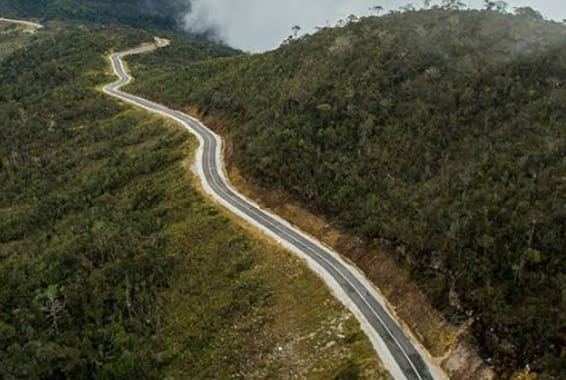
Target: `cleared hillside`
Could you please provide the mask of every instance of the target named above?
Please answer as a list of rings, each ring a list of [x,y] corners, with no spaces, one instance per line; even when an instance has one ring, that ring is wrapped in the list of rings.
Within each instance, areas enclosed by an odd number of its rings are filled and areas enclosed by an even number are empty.
[[[411,267],[415,279],[420,282],[434,304],[455,322],[473,317],[472,332],[485,357],[504,377],[525,366],[555,377],[566,377],[566,173],[566,26],[546,21],[531,9],[522,9],[517,16],[490,11],[462,11],[434,9],[363,19],[340,28],[326,28],[316,34],[292,41],[275,51],[260,55],[235,57],[188,64],[179,59],[182,49],[131,59],[138,80],[132,89],[145,96],[178,106],[194,106],[222,121],[233,148],[231,159],[244,175],[261,185],[286,192],[293,199],[363,239],[367,245],[385,247]]]

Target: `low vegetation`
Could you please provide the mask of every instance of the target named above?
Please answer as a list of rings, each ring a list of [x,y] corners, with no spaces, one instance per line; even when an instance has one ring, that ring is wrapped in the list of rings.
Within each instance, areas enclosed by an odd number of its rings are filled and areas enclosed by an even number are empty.
[[[421,282],[431,301],[454,322],[473,321],[472,331],[485,359],[505,377],[527,366],[534,371],[559,378],[566,377],[566,176],[565,150],[566,90],[566,26],[545,20],[531,8],[520,8],[514,16],[494,6],[481,12],[451,9],[454,1],[444,7],[420,11],[395,12],[382,17],[352,18],[340,28],[325,28],[314,35],[291,40],[275,51],[259,55],[230,57],[188,64],[179,59],[180,51],[163,50],[152,56],[132,58],[131,63],[138,80],[132,86],[132,91],[175,106],[194,106],[222,121],[233,147],[232,162],[249,178],[262,185],[282,190],[299,202],[372,245],[384,246],[412,268],[415,279]]]
[[[151,34],[127,28],[86,26],[60,27],[39,33],[37,38],[0,61],[0,250],[0,379],[141,379],[284,378],[290,374],[298,378],[388,378],[355,319],[330,294],[325,285],[300,262],[241,228],[195,190],[189,168],[195,143],[184,130],[119,103],[94,88],[112,80],[104,54],[113,49],[124,49],[152,39]],[[193,51],[193,58],[223,55],[224,48],[209,45]]]

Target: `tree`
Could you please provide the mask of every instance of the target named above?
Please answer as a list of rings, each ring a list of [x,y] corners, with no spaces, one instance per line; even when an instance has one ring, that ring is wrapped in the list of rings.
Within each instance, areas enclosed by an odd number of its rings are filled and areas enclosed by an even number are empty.
[[[372,13],[375,13],[376,16],[380,16],[379,15],[384,9],[381,5],[377,5],[370,8],[369,8]]]
[[[298,34],[301,30],[302,29],[299,25],[295,25],[290,29],[292,29],[294,38],[297,38]]]
[[[516,7],[515,10],[515,14],[517,15],[539,20],[543,20],[544,18],[542,14],[534,9],[530,7]]]
[[[464,9],[466,6],[466,4],[459,0],[442,0],[442,8],[447,9],[451,9],[455,10]]]
[[[42,310],[46,315],[46,317],[49,322],[52,333],[57,334],[59,330],[59,323],[62,317],[62,314],[65,308],[65,302],[63,302],[59,298],[60,288],[56,285],[50,285],[47,289],[38,296],[39,301],[43,303]]]
[[[399,9],[403,12],[412,12],[416,11],[416,10],[415,6],[411,3],[405,5],[400,7]]]
[[[507,11],[508,5],[506,2],[502,1],[495,1],[485,0],[484,3],[484,8],[485,10],[494,11],[502,13],[504,13]]]
[[[358,17],[353,14],[352,14],[348,16],[346,20],[348,24],[351,24],[356,22],[360,19]]]

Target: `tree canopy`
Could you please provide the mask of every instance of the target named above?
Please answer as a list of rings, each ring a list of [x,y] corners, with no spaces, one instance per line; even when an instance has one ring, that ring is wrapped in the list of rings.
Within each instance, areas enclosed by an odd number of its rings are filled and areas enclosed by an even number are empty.
[[[504,375],[524,366],[559,377],[566,377],[566,251],[565,145],[566,137],[566,29],[563,24],[542,20],[534,10],[518,9],[517,15],[505,14],[496,5],[482,11],[461,11],[458,2],[448,2],[446,7],[366,18],[339,28],[323,28],[319,33],[290,41],[276,51],[260,55],[223,58],[192,64],[168,63],[171,54],[164,49],[155,56],[132,58],[138,80],[132,87],[138,93],[176,106],[191,105],[223,121],[233,145],[232,161],[258,184],[286,191],[291,197],[372,245],[385,246],[410,265],[432,301],[454,321],[474,317],[472,332],[485,357]],[[450,294],[457,294],[460,302],[451,302]]]

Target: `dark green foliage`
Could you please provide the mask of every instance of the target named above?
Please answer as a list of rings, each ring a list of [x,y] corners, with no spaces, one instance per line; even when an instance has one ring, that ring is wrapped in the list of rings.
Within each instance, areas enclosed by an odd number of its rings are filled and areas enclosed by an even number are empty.
[[[274,52],[167,67],[153,56],[133,58],[139,79],[133,86],[137,92],[170,104],[195,105],[226,122],[234,145],[234,163],[261,184],[284,189],[310,208],[329,217],[367,241],[387,244],[408,262],[436,304],[454,318],[476,317],[473,331],[482,348],[502,372],[529,365],[536,370],[548,370],[565,377],[566,349],[566,162],[564,158],[566,151],[566,27],[543,20],[528,9],[515,16],[489,11],[458,11],[434,9],[429,11],[398,13],[379,18],[368,18],[343,28],[330,29],[287,44]],[[450,288],[458,293],[461,304],[449,303]]]
[[[45,20],[73,20],[103,23],[120,23],[140,27],[155,27],[169,29],[177,28],[181,15],[190,10],[190,2],[173,0],[162,1],[156,0],[2,0],[2,11],[8,15],[18,17],[33,17]]]
[[[167,38],[175,42],[166,48],[157,50],[150,54],[144,55],[143,62],[151,68],[155,67],[161,63],[166,62],[168,68],[175,67],[179,68],[184,67],[190,62],[203,61],[209,59],[235,56],[242,54],[242,52],[228,46],[211,42],[201,38],[188,38],[172,32],[159,32],[159,37]]]
[[[0,66],[0,142],[0,276],[1,280],[0,306],[0,378],[129,378],[142,376],[157,377],[159,368],[147,342],[154,333],[159,317],[153,304],[156,290],[165,285],[162,275],[169,271],[173,262],[159,253],[165,243],[159,216],[162,211],[155,207],[140,212],[139,225],[131,227],[126,224],[136,210],[128,208],[126,200],[131,196],[131,182],[138,176],[155,172],[178,158],[173,154],[164,154],[158,145],[145,152],[125,156],[122,147],[128,143],[124,129],[137,122],[134,118],[110,119],[120,110],[119,106],[104,99],[103,95],[92,90],[94,85],[109,79],[98,71],[86,72],[106,66],[102,54],[114,45],[126,46],[137,43],[146,36],[131,33],[118,38],[92,30],[83,32],[69,31],[53,37],[40,39],[6,59]],[[172,147],[183,144],[184,138],[170,136],[163,142]],[[101,146],[110,138],[116,139],[102,151]]]

